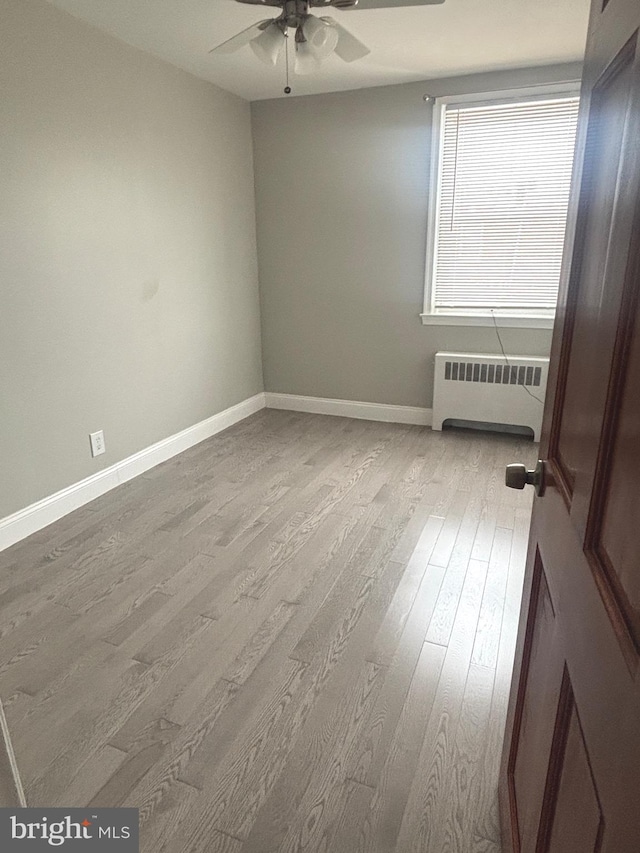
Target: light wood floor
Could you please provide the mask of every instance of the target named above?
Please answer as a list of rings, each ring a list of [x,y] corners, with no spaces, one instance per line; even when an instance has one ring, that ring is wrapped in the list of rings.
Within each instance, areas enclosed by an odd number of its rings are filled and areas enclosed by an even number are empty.
[[[531,495],[503,488],[504,464],[535,459],[535,445],[517,438],[460,431],[439,433],[423,428],[266,410],[142,476],[0,554],[0,689],[30,805],[140,807],[142,851],[179,853],[499,853],[496,784],[527,540]]]

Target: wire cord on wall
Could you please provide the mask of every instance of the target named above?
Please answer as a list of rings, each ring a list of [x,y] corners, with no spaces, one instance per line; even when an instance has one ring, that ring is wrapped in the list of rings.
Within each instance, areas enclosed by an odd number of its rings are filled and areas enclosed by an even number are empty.
[[[491,314],[496,333],[499,343],[501,351],[507,366],[511,367],[509,360],[504,347],[493,309],[491,309]],[[544,400],[535,395],[526,385],[522,384],[521,386],[526,392],[531,397],[544,406]]]

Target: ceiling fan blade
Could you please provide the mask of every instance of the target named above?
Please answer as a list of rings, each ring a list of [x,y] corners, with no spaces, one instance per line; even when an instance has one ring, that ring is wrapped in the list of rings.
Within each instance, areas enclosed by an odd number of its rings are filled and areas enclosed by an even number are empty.
[[[353,10],[360,10],[390,8],[396,8],[414,6],[442,4],[446,0],[358,0],[357,5],[350,0],[333,0],[331,5],[344,11]]]
[[[352,62],[362,58],[370,53],[370,49],[360,41],[345,28],[337,22],[332,17],[323,17],[320,19],[336,29],[339,35],[338,41],[334,51],[338,56],[346,62]]]
[[[231,53],[241,48],[246,45],[263,30],[272,23],[274,19],[267,19],[254,24],[210,50],[209,53],[217,53],[222,54]]]

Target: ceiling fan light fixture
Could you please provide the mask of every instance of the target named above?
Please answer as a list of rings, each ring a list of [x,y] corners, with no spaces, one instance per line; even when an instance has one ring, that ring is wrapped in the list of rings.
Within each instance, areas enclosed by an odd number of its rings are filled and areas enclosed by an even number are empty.
[[[311,48],[308,41],[296,42],[296,50],[294,71],[296,75],[308,75],[318,71],[320,67],[320,62]]]
[[[250,46],[256,56],[264,63],[270,65],[276,65],[278,59],[285,43],[285,35],[277,24],[271,24],[256,37],[250,41]]]
[[[335,28],[330,24],[316,17],[309,15],[304,21],[302,28],[305,40],[314,56],[319,60],[326,58],[334,52],[338,42],[339,34]]]

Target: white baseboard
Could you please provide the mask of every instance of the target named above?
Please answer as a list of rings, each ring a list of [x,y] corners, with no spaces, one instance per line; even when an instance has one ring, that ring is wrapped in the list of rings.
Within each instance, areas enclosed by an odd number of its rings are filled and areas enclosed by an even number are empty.
[[[432,410],[427,408],[372,403],[364,402],[265,392],[266,408],[332,415],[360,419],[396,423],[430,426],[432,417]]]
[[[193,446],[231,426],[265,407],[265,393],[260,393],[174,435],[162,440],[95,474],[0,520],[0,551],[5,549],[109,491]]]

